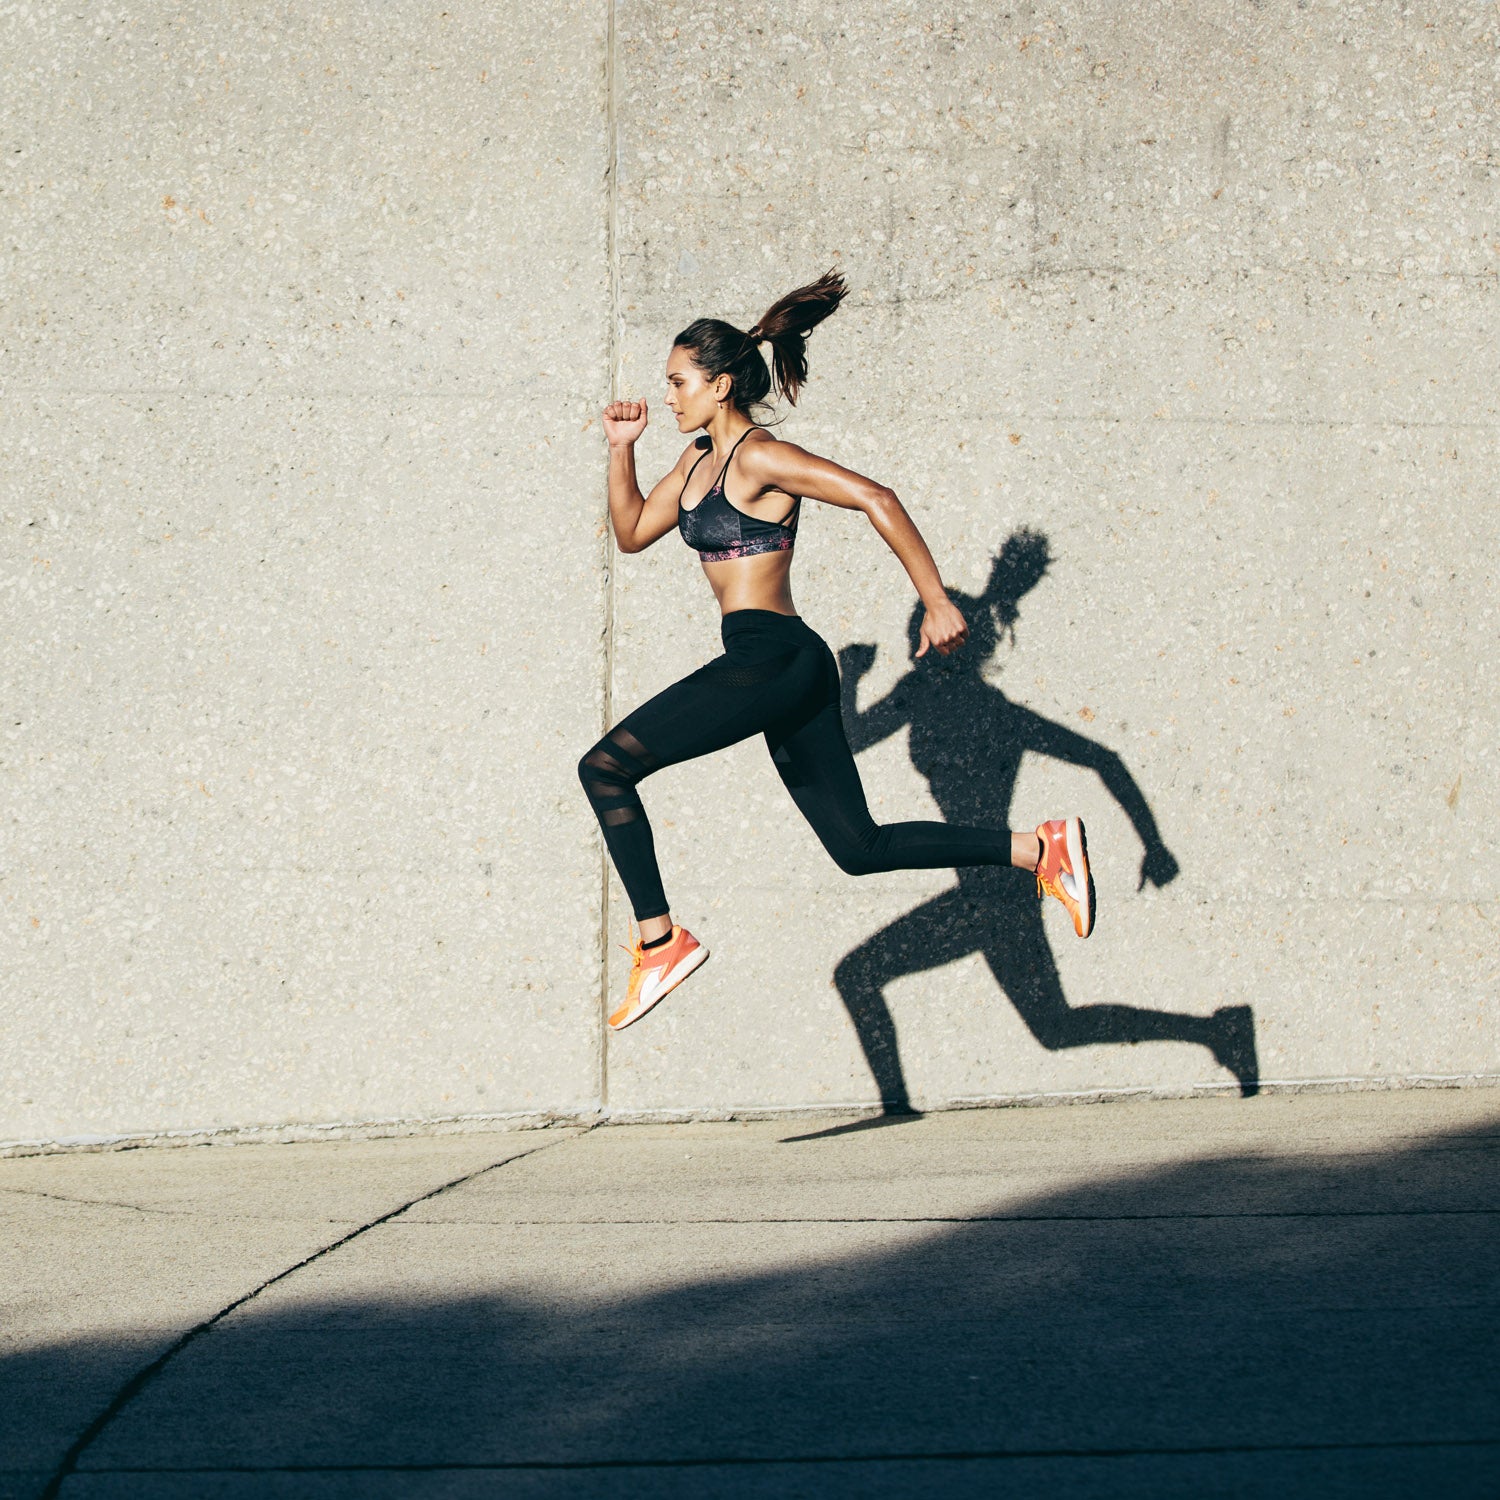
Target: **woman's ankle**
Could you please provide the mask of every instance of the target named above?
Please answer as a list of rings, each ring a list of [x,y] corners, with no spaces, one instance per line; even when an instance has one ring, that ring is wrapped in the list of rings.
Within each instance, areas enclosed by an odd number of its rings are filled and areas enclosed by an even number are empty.
[[[670,915],[659,918],[648,919],[640,924],[642,945],[647,948],[659,946],[667,941],[671,937],[672,927]]]

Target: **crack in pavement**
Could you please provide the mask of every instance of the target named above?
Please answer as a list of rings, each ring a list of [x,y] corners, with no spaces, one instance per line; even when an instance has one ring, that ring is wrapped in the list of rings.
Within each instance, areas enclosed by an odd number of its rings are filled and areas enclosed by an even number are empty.
[[[373,1219],[258,1284],[176,1339],[164,1352],[130,1377],[69,1447],[41,1495],[40,1500],[57,1500],[64,1483],[75,1473],[81,1456],[106,1428],[176,1356],[230,1314],[254,1300],[267,1289],[344,1246],[365,1233],[400,1216],[412,1208],[500,1168],[578,1139],[593,1127],[576,1127],[561,1140],[548,1142],[474,1170],[442,1184]]]
[[[3,1186],[0,1193],[41,1198],[48,1200],[84,1206],[114,1208],[146,1214],[170,1215],[178,1211],[116,1201],[73,1197],[37,1189]]]
[[[228,1213],[208,1208],[174,1208],[64,1195],[38,1189],[0,1186],[0,1194],[11,1194],[82,1206],[119,1209],[143,1214],[174,1217],[201,1217],[223,1222],[348,1225],[357,1225],[359,1221],[351,1217],[329,1219],[317,1215]]]

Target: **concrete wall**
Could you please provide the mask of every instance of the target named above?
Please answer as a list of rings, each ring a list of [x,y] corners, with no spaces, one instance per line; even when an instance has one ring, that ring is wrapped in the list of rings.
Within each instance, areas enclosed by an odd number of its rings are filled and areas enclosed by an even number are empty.
[[[1500,1075],[1495,1006],[1495,552],[1500,26],[1493,6],[1074,4],[924,10],[779,2],[721,11],[597,0],[528,13],[476,6],[14,8],[0,23],[6,290],[0,345],[5,627],[0,1140],[491,1115],[684,1113],[865,1102],[903,1088],[918,1103],[1238,1085],[1252,1016],[1263,1082]],[[639,557],[608,557],[598,408],[614,389],[658,396],[670,336],[700,313],[739,320],[833,263],[855,292],[811,343],[812,384],[781,432],[897,488],[976,625],[966,664],[909,663],[910,584],[872,530],[852,514],[810,507],[793,580],[800,611],[835,647],[874,646],[850,713],[874,814],[1030,825],[1075,810],[1088,819],[1102,917],[1085,945],[1011,873],[843,877],[798,820],[757,741],[645,784],[670,896],[716,958],[649,1023],[603,1041],[601,963],[617,988],[627,909],[575,783],[574,761],[603,725],[718,650],[716,609],[691,554],[673,538]],[[1150,819],[1181,874],[1137,890]],[[655,422],[639,453],[650,477],[676,456],[676,434]],[[1046,537],[1004,557],[1001,618],[980,599],[1007,538]]]

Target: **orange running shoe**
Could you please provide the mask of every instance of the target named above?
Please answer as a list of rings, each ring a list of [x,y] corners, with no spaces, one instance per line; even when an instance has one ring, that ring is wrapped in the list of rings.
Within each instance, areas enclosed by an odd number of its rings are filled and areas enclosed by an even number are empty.
[[[1093,929],[1095,912],[1095,892],[1089,868],[1084,829],[1081,819],[1075,817],[1064,820],[1051,820],[1037,827],[1036,832],[1041,842],[1041,856],[1036,869],[1038,897],[1048,894],[1062,902],[1072,918],[1075,931],[1080,938],[1087,938]]]
[[[634,960],[625,1001],[608,1019],[609,1028],[620,1031],[640,1018],[708,959],[710,953],[684,928],[674,925],[667,943],[645,950],[638,935],[625,947]]]

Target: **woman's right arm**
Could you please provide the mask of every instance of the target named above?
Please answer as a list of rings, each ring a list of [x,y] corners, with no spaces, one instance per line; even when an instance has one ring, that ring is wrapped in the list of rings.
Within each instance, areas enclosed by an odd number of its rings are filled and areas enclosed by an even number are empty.
[[[603,424],[609,447],[608,496],[611,520],[617,547],[624,553],[638,553],[654,543],[675,527],[686,452],[647,496],[642,496],[635,469],[634,444],[647,426],[647,402],[643,401],[614,401],[603,411]]]

